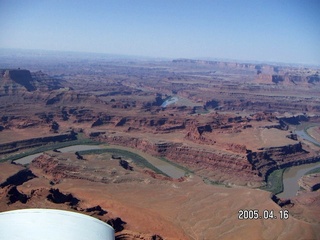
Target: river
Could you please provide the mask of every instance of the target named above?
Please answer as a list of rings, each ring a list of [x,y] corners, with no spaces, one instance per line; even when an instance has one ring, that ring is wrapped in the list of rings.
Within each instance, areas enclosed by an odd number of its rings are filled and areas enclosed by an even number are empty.
[[[146,159],[154,166],[169,176],[173,178],[179,178],[184,176],[186,172],[172,165],[168,162],[159,159],[151,156],[149,160],[148,157],[143,157]],[[103,146],[95,145],[74,145],[72,146],[66,147],[58,149],[57,150],[64,153],[69,152],[85,151],[88,150],[103,149]],[[35,158],[39,156],[44,153],[36,153],[38,154],[33,154],[19,159],[14,161],[16,163],[24,165],[31,163]],[[122,148],[124,147],[120,147],[118,148]],[[125,149],[128,150],[130,149]]]
[[[96,149],[100,149],[102,147],[95,145],[75,145],[71,146],[58,149],[58,151],[65,153],[66,152],[72,152],[88,150]],[[27,156],[14,161],[16,163],[24,165],[31,163],[34,159],[43,154],[44,153],[38,153],[30,155]]]
[[[314,163],[310,164],[306,164],[289,168],[284,171],[283,178],[283,192],[277,195],[278,197],[283,198],[289,198],[294,197],[297,193],[300,187],[298,183],[298,180],[309,171],[315,168],[316,168],[320,167],[320,163]]]
[[[306,140],[316,145],[320,145],[320,144],[317,140],[313,138],[304,130],[296,130],[295,133],[299,136],[305,140]]]
[[[306,164],[298,166],[293,167],[286,169],[283,175],[283,184],[284,188],[283,192],[277,195],[278,197],[285,198],[289,198],[295,196],[300,187],[298,184],[298,180],[307,172],[315,168],[320,167],[320,163],[314,163],[312,164]],[[173,178],[177,178],[181,177],[185,175],[184,171],[174,166],[167,162],[154,157],[148,157],[144,156],[150,163],[160,170],[165,173],[169,176]],[[72,152],[88,150],[101,149],[103,148],[103,146],[95,145],[76,145],[57,149],[61,152]],[[320,143],[307,134],[305,130],[296,130],[295,133],[302,138],[317,145],[320,145]],[[24,164],[28,164],[34,159],[43,153],[38,153],[31,155],[27,156],[14,161],[15,163]],[[122,149],[123,147],[118,146]],[[129,149],[125,149],[129,151]]]
[[[162,107],[164,108],[171,104],[172,104],[178,101],[178,97],[174,97],[170,98],[163,102],[161,106]]]
[[[291,167],[285,170],[283,174],[283,192],[277,195],[278,197],[285,198],[290,198],[296,196],[297,193],[300,187],[298,183],[298,180],[309,171],[316,168],[320,167],[320,163],[318,162],[319,163],[305,164],[298,166]],[[320,144],[318,141],[313,138],[306,132],[306,128],[302,130],[295,130],[295,132],[299,137],[312,143],[319,146]]]

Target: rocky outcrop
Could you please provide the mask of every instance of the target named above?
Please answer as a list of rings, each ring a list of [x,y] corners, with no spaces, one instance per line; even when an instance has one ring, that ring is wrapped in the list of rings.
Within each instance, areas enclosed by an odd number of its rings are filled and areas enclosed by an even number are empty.
[[[58,132],[60,125],[55,121],[53,121],[51,125],[51,127],[50,131],[56,133]]]
[[[120,218],[118,216],[117,218],[113,218],[107,221],[108,224],[114,228],[115,232],[116,233],[122,231],[124,229],[124,225],[127,223],[125,222]]]
[[[316,191],[320,189],[320,183],[318,183],[316,184],[311,187],[311,191]]]
[[[78,179],[79,178],[86,178],[83,176],[78,176],[78,174],[77,174],[80,170],[79,166],[77,165],[66,164],[64,163],[68,160],[65,158],[59,158],[61,159],[56,158],[55,154],[48,153],[44,153],[44,154],[35,159],[31,162],[31,166],[36,169],[40,169],[45,173],[50,174],[52,183],[57,183],[62,179],[67,177],[72,178]]]
[[[114,160],[114,165],[122,170],[121,175],[116,178],[114,176],[116,174],[120,175],[120,170],[115,172],[113,168],[102,168],[99,166],[93,166],[92,162],[85,160],[79,160],[76,155],[66,156],[62,154],[58,153],[51,152],[47,152],[32,161],[29,167],[35,171],[33,172],[40,172],[45,175],[54,184],[60,183],[64,179],[68,178],[69,179],[85,180],[94,183],[102,183],[106,184],[113,183],[119,183],[127,181],[136,181],[138,182],[143,181],[143,178],[136,178],[132,180],[130,176],[128,171],[123,170],[123,167],[119,167],[119,162]],[[132,174],[134,169],[129,164],[128,169]]]
[[[91,119],[92,123],[91,127],[93,128],[98,127],[104,125],[110,125],[116,127],[127,127],[128,131],[137,130],[145,130],[149,132],[166,133],[175,132],[173,131],[185,129],[185,119],[179,118],[157,117],[147,117],[143,116],[125,117],[114,116],[103,114],[101,114],[98,118],[94,119],[94,118]]]
[[[32,91],[36,90],[36,87],[34,85],[34,80],[32,79],[30,71],[26,70],[22,70],[18,69],[20,70],[6,70],[3,76],[5,78],[10,79],[26,88],[27,91]]]
[[[312,173],[314,174],[310,174],[306,175],[299,179],[298,183],[300,186],[301,187],[307,191],[311,192],[316,191],[320,189],[320,173]]]
[[[50,189],[50,193],[47,197],[48,200],[54,203],[59,204],[67,204],[70,206],[76,206],[80,201],[80,200],[76,198],[71,194],[65,194],[60,192],[59,189]]]
[[[7,203],[8,205],[16,203],[18,201],[24,204],[27,203],[27,202],[30,197],[25,194],[22,193],[18,191],[16,186],[9,186],[7,189],[7,195],[6,193]]]
[[[133,167],[129,165],[129,163],[125,160],[121,159],[119,162],[119,165],[122,167],[127,170],[133,171]]]
[[[310,85],[319,84],[320,80],[320,76],[316,73],[316,74],[300,73],[302,74],[295,73],[283,72],[280,74],[259,74],[257,78],[261,81],[267,84],[286,85]]]
[[[104,134],[107,132],[103,131],[92,131],[94,132],[90,132],[89,137],[96,138],[94,137],[99,137],[99,136]]]
[[[46,105],[51,105],[57,103],[62,100],[63,95],[65,94],[62,93],[60,93],[56,95],[55,96],[50,98],[46,101]]]
[[[259,175],[267,179],[270,173],[277,169],[280,169],[303,164],[308,163],[319,161],[320,157],[317,157],[309,154],[302,148],[302,144],[299,142],[295,144],[286,145],[279,147],[261,148],[257,151],[253,152],[249,150],[247,156],[248,161],[252,164],[253,169],[259,170]]]
[[[103,100],[102,102],[98,97],[84,93],[80,93],[75,91],[67,90],[54,90],[56,91],[51,91],[49,95],[45,100],[47,106],[55,105],[64,103],[81,104],[79,103],[103,104]]]
[[[279,122],[279,123],[272,125],[263,126],[263,128],[269,129],[274,128],[282,130],[288,130],[289,127],[288,126],[284,121],[280,119]]]
[[[11,185],[18,186],[23,184],[23,183],[37,177],[32,173],[32,171],[28,169],[24,169],[22,170],[21,170],[15,174],[6,179],[6,181],[2,182],[0,185],[0,187],[5,187],[9,185]]]
[[[102,207],[98,205],[96,206],[84,209],[85,212],[90,213],[97,214],[98,216],[102,216],[106,214],[107,214],[107,210],[106,212],[105,210],[101,208]]]
[[[278,118],[281,124],[281,122],[283,122],[294,125],[298,125],[302,123],[300,122],[305,122],[309,121],[309,117],[308,116],[299,114],[300,115],[296,115],[288,117],[280,117]]]
[[[297,141],[298,139],[298,138],[297,134],[290,134],[286,136],[287,138]]]
[[[50,91],[59,89],[63,88],[66,90],[72,90],[72,88],[68,87],[68,85],[66,81],[56,78],[57,77],[52,77],[46,74],[41,71],[36,71],[38,72],[31,72],[31,75],[35,83],[35,88],[36,86],[37,90],[44,91]]]
[[[285,207],[293,207],[294,205],[294,203],[289,199],[283,199],[279,198],[275,195],[272,194],[271,199],[277,204],[281,207],[287,206]]]
[[[219,107],[219,101],[214,99],[207,101],[204,106],[206,107],[204,108],[209,108],[214,109],[218,107]]]
[[[275,66],[264,64],[241,63],[237,62],[214,61],[201,60],[185,59],[176,59],[172,61],[172,62],[176,64],[191,64],[195,65],[196,64],[201,66],[202,65],[208,65],[216,68],[223,69],[245,70],[249,70],[253,72],[261,73],[262,71],[265,72],[273,72]]]
[[[49,91],[62,88],[65,83],[64,81],[53,78],[41,72],[42,71],[32,73],[28,70],[22,69],[2,69],[0,77],[0,89],[3,89],[3,93],[6,95],[14,94],[23,93],[23,91],[33,92],[37,90],[44,91]]]

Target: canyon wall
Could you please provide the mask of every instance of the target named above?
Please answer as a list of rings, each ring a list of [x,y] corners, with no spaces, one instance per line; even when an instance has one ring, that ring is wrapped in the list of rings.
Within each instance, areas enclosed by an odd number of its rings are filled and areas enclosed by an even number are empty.
[[[22,149],[32,148],[35,147],[42,146],[45,144],[56,142],[63,142],[67,141],[76,140],[77,139],[77,135],[76,133],[72,131],[72,132],[68,133],[50,136],[37,138],[33,138],[25,140],[17,141],[6,143],[0,144],[0,155],[15,152]]]

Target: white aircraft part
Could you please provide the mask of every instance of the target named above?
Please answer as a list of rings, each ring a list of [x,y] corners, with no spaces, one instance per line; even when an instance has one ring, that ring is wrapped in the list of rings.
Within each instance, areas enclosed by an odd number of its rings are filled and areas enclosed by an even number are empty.
[[[114,240],[114,229],[107,224],[95,218],[82,214],[68,211],[47,209],[24,209],[22,210],[14,210],[0,213],[0,239],[3,240],[79,240]]]

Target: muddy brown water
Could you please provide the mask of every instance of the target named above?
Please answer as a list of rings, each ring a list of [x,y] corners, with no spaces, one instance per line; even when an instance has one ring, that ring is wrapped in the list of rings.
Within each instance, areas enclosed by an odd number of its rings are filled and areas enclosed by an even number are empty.
[[[320,163],[313,163],[311,164],[306,164],[289,168],[284,172],[283,177],[283,185],[284,189],[282,193],[278,194],[277,196],[281,198],[289,198],[294,197],[297,193],[300,187],[297,181],[309,171],[316,168],[320,167]]]
[[[319,163],[305,164],[298,166],[291,167],[285,170],[283,174],[283,192],[277,195],[278,197],[285,198],[290,198],[296,196],[297,193],[300,187],[298,183],[298,180],[309,171],[314,169],[320,167],[320,163],[318,162]],[[309,135],[308,134],[305,130],[296,130],[295,133],[300,137],[303,139],[320,146],[320,143]]]

